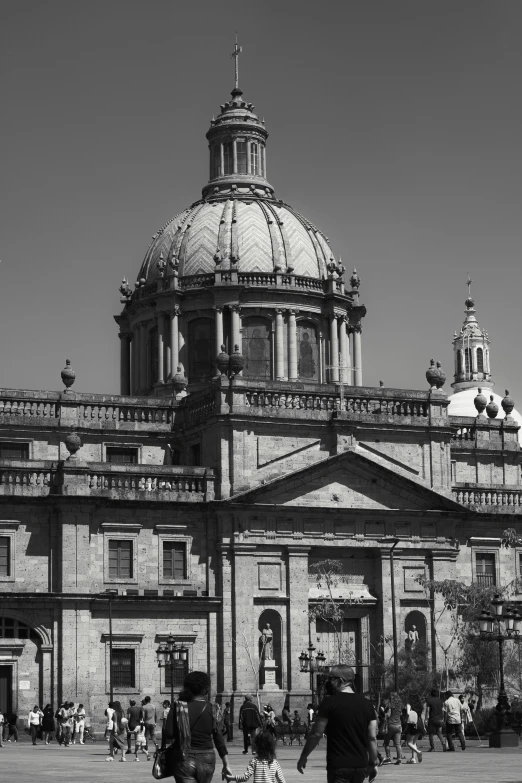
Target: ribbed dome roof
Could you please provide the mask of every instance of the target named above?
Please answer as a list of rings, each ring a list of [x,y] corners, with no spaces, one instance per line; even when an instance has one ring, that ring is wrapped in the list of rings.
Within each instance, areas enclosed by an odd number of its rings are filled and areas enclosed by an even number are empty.
[[[289,206],[272,198],[263,198],[252,186],[241,193],[242,188],[228,198],[218,197],[197,202],[173,218],[154,236],[141,268],[138,278],[144,285],[155,281],[164,265],[178,264],[179,277],[192,275],[214,273],[217,264],[220,269],[235,268],[242,272],[272,273],[276,269],[291,271],[296,275],[322,279],[327,276],[327,265],[334,257],[326,237],[313,225]]]

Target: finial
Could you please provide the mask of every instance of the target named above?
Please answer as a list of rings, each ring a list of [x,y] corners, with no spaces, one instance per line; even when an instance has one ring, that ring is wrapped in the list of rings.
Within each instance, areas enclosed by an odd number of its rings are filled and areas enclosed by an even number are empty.
[[[487,403],[487,399],[482,393],[482,388],[478,387],[478,393],[474,399],[474,405],[477,411],[479,416],[483,415],[483,411],[485,410]]]
[[[468,273],[467,287],[468,285],[468,296],[465,303],[467,308],[470,309],[474,307],[475,303],[471,295],[471,284],[473,281]]]
[[[62,381],[66,387],[63,393],[67,393],[69,389],[73,384],[75,380],[76,376],[75,372],[71,367],[71,363],[69,359],[66,359],[66,364],[65,368],[61,372],[61,377]]]
[[[122,296],[121,302],[124,303],[130,299],[132,295],[132,291],[126,278],[124,277],[121,284],[119,288],[120,293]]]
[[[446,380],[446,375],[442,369],[441,362],[437,361],[436,367],[435,364],[435,360],[431,358],[430,362],[430,366],[426,372],[426,378],[429,384],[431,389],[436,389],[438,390],[442,388]]]
[[[360,280],[359,276],[355,267],[354,268],[353,273],[350,279],[350,284],[351,282],[352,289],[358,289],[360,286]]]
[[[242,52],[242,47],[238,45],[238,41],[237,30],[236,33],[235,47],[233,53],[232,52],[231,57],[235,58],[235,90],[239,89],[238,80],[239,82],[238,73],[238,62],[239,56]]]
[[[501,400],[501,405],[505,413],[506,417],[510,416],[514,408],[515,403],[513,399],[509,395],[509,391],[507,388],[505,391],[505,397]]]
[[[493,395],[490,395],[490,401],[486,407],[486,411],[488,418],[493,419],[497,416],[499,409],[497,404],[495,403]]]

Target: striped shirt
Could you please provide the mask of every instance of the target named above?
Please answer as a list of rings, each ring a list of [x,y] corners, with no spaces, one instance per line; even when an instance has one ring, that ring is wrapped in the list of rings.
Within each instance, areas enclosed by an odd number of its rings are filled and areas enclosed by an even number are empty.
[[[248,765],[247,770],[244,774],[235,776],[235,780],[239,783],[246,781],[253,777],[253,783],[286,783],[279,763],[275,758],[270,764],[269,761],[252,758]]]

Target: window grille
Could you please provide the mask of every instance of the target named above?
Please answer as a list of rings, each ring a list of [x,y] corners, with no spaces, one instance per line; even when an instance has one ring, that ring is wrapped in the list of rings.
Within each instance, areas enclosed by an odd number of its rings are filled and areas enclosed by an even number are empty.
[[[106,461],[110,463],[121,464],[138,464],[138,448],[130,447],[111,447],[107,446],[106,451]]]
[[[171,541],[163,541],[163,579],[186,579],[186,544],[181,542]]]
[[[188,661],[178,661],[175,667],[172,668],[168,666],[165,669],[165,687],[170,689],[172,674],[173,676],[173,683],[174,689],[183,687],[184,678],[188,672]]]
[[[109,540],[109,577],[120,579],[132,578],[132,541],[126,540]]]
[[[251,174],[258,174],[258,146],[256,143],[252,143],[250,148]]]
[[[135,688],[135,650],[131,649],[112,649],[112,683],[115,688]]]
[[[39,634],[33,629],[21,622],[13,618],[5,617],[0,617],[0,638],[11,639],[25,639],[29,638],[35,641],[41,641]]]
[[[7,442],[5,442],[0,442],[0,459],[23,460],[29,460],[29,443]]]
[[[10,567],[10,538],[6,536],[2,536],[0,539],[0,576],[9,577],[11,568]]]
[[[478,584],[484,587],[487,587],[496,585],[496,578],[495,555],[496,554],[479,552],[480,553],[476,553],[476,575]]]

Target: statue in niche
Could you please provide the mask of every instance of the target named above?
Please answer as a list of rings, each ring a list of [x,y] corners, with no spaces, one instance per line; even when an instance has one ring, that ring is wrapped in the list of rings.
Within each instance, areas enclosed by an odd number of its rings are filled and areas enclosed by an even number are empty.
[[[419,634],[415,625],[412,625],[410,630],[406,634],[406,641],[405,645],[407,649],[413,649],[419,642]]]
[[[269,623],[266,623],[266,625],[262,632],[261,640],[262,644],[262,656],[263,660],[274,660],[273,655],[273,631],[271,628]]]
[[[315,364],[313,358],[313,352],[312,345],[310,342],[310,336],[308,332],[303,332],[299,347],[300,354],[299,361],[299,376],[305,378],[314,378],[315,372]]]

